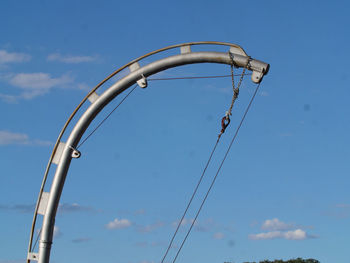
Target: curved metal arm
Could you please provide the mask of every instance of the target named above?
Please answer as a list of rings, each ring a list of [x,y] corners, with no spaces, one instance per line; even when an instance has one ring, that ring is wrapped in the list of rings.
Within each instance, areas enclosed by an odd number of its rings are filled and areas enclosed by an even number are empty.
[[[187,48],[182,54],[165,58],[149,64],[141,68],[135,69],[128,75],[113,85],[97,98],[82,115],[74,127],[67,141],[62,147],[62,151],[51,187],[50,193],[46,195],[47,199],[43,203],[42,199],[43,187],[45,183],[47,173],[45,173],[43,185],[40,191],[33,222],[33,224],[28,254],[28,262],[31,260],[37,260],[42,263],[49,262],[55,217],[65,180],[67,174],[74,150],[85,131],[92,121],[103,108],[118,95],[138,81],[142,76],[147,77],[166,69],[183,65],[197,63],[214,63],[231,64],[232,61],[228,53],[216,52],[192,52]],[[31,251],[32,236],[37,214],[41,204],[48,202],[43,210],[44,218],[43,222],[38,254]],[[258,78],[256,82],[260,82],[262,78],[268,71],[269,65],[263,62],[256,60],[250,60],[249,69],[259,75],[251,75]],[[250,59],[240,47],[240,49],[235,45],[229,44],[240,54],[234,54],[234,62],[236,66],[243,67],[247,65],[247,61]],[[60,139],[67,126],[65,126],[56,144],[48,166],[48,169],[54,159],[56,150],[59,148]],[[78,107],[79,108],[95,91],[100,86],[98,86],[90,92]],[[135,60],[127,64],[130,68],[139,60]],[[183,44],[170,47],[186,47],[191,44]],[[218,42],[203,42],[211,44]],[[127,66],[123,66],[118,72],[119,72]],[[78,111],[74,110],[73,116]]]

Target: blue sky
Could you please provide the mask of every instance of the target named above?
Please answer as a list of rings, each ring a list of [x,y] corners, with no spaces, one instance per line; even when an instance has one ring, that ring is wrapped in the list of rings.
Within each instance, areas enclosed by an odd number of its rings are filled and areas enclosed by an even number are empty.
[[[261,88],[213,190],[177,262],[194,262],[213,263],[254,261],[279,258],[314,258],[324,262],[347,263],[350,231],[349,160],[349,92],[348,87],[349,25],[347,1],[270,1],[93,1],[3,1],[0,10],[0,158],[1,162],[0,197],[0,263],[24,262],[33,211],[43,174],[54,143],[66,119],[91,88],[116,69],[137,57],[165,46],[192,41],[219,41],[239,44],[253,57],[271,64],[270,72],[263,80]],[[52,251],[52,262],[84,262],[145,263],[160,262],[167,245],[189,198],[217,136],[220,119],[227,109],[231,99],[230,78],[216,79],[151,82],[146,90],[138,89],[81,148],[82,158],[72,161],[56,221],[56,234]],[[179,244],[230,140],[255,87],[247,77],[234,110],[230,128],[225,134],[205,180],[175,244]],[[162,72],[164,77],[230,74],[230,67],[221,65],[193,65]],[[93,122],[90,131],[122,99],[117,97]],[[177,247],[171,249],[167,262],[171,262]]]

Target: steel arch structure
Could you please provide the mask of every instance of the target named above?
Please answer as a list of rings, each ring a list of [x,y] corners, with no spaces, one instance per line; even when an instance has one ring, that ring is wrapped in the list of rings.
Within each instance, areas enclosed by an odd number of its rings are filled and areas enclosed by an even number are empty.
[[[69,168],[72,159],[80,157],[80,153],[76,148],[85,131],[100,111],[116,97],[124,91],[136,83],[141,87],[147,86],[147,77],[167,69],[189,64],[204,63],[215,63],[231,65],[234,64],[235,67],[245,67],[252,72],[252,81],[259,84],[263,78],[268,72],[270,64],[250,58],[240,46],[234,44],[219,42],[194,42],[170,46],[154,51],[131,61],[111,74],[94,88],[93,88],[76,108],[68,119],[60,133],[54,147],[47,166],[39,193],[34,213],[28,249],[27,262],[34,261],[41,263],[48,263],[50,259],[50,253],[52,244],[55,219],[61,195]],[[152,62],[141,67],[139,62],[148,57],[172,49],[180,49],[179,53]],[[106,89],[103,93],[98,95],[96,91],[107,81],[118,73],[129,67],[130,73]],[[92,104],[83,112],[70,133],[66,142],[61,141],[62,137],[65,133],[68,126],[81,108],[84,105],[89,102]],[[35,252],[33,246],[33,239],[35,227],[38,215],[42,215],[43,219],[40,234],[39,247],[39,251]],[[228,52],[206,51],[192,52],[192,47],[199,45],[212,46],[225,46],[229,48]],[[53,180],[49,192],[45,192],[44,189],[49,171],[53,164],[57,165]]]

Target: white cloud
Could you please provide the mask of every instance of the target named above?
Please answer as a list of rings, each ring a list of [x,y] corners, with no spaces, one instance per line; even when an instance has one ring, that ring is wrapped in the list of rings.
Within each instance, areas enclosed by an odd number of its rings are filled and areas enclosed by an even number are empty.
[[[121,219],[115,218],[113,221],[109,222],[106,226],[107,229],[121,229],[130,227],[132,225],[130,221],[127,219]]]
[[[281,221],[277,218],[273,218],[275,219],[269,219],[264,222],[262,226],[262,229],[265,230],[277,231],[280,230],[286,230],[294,228],[294,224],[289,223],[285,223]]]
[[[298,227],[293,223],[285,223],[281,221],[277,218],[272,218],[274,219],[265,220],[261,227],[261,229],[270,231],[261,233],[255,234],[253,234],[249,235],[249,239],[255,240],[259,240],[274,239],[278,238],[290,240],[302,240],[310,238],[316,238],[317,236],[308,234],[303,230],[299,227]]]
[[[21,97],[25,99],[30,99],[43,94],[47,93],[51,88],[56,87],[64,87],[64,85],[71,84],[73,83],[73,79],[67,75],[62,75],[61,77],[53,78],[50,74],[39,72],[41,73],[22,73],[16,74],[9,79],[9,83],[14,86],[22,89]]]
[[[307,233],[304,231],[300,229],[295,229],[297,230],[287,231],[286,232],[280,231],[274,231],[256,234],[253,234],[249,235],[249,238],[253,240],[260,240],[273,239],[280,238],[290,240],[303,240],[308,238]]]
[[[31,99],[44,94],[48,93],[51,89],[56,88],[67,88],[80,90],[85,91],[91,90],[87,84],[83,83],[78,83],[74,82],[74,78],[72,78],[69,74],[65,74],[59,77],[53,77],[47,73],[40,72],[38,73],[22,73],[14,74],[0,75],[0,79],[5,81],[15,87],[20,89],[21,93],[17,95],[13,95],[5,94],[0,93],[0,99],[6,102],[11,103],[16,103],[20,99]]]
[[[68,83],[72,81],[72,79],[67,76],[63,76],[59,78],[51,78],[50,74],[39,72],[41,73],[20,73],[15,75],[10,79],[10,83],[14,86],[19,87],[25,89],[46,89],[51,88],[55,86],[64,84]]]
[[[47,58],[48,61],[55,61],[72,64],[76,64],[80,63],[96,61],[98,57],[94,56],[74,56],[68,55],[64,56],[58,53],[52,53],[54,54],[50,54]]]
[[[22,53],[8,52],[5,50],[0,50],[0,64],[13,63],[26,62],[30,60],[31,58],[31,56],[27,54]]]
[[[284,235],[285,239],[294,240],[303,240],[307,238],[307,236],[306,232],[300,229],[297,229],[293,231],[288,231],[284,233]]]
[[[216,232],[215,234],[214,232],[213,238],[219,240],[223,239],[225,236],[222,232]]]
[[[52,142],[40,140],[31,140],[27,134],[19,133],[15,133],[3,130],[0,130],[0,146],[3,145],[11,145],[15,144],[20,145],[33,145],[44,146],[48,146],[52,145]]]
[[[84,83],[75,83],[73,78],[68,74],[65,74],[58,77],[53,77],[47,73],[40,72],[38,73],[22,73],[14,74],[0,75],[0,79],[5,81],[15,87],[20,89],[20,93],[18,95],[0,94],[0,99],[6,102],[10,103],[14,103],[21,99],[26,99],[28,100],[47,93],[54,88],[68,88],[81,90],[86,91],[90,90],[89,86]]]
[[[255,240],[273,239],[276,238],[282,238],[282,233],[279,231],[274,231],[270,232],[256,234],[253,234],[249,235],[249,238]]]

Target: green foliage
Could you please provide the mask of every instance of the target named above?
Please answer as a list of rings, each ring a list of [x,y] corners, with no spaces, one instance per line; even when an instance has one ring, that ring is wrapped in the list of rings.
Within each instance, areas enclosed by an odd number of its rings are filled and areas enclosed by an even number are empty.
[[[291,259],[286,261],[282,260],[273,260],[275,261],[265,260],[258,262],[260,263],[321,263],[317,260],[313,259],[307,259],[297,258],[295,259]],[[245,263],[257,263],[255,262],[242,262]]]

